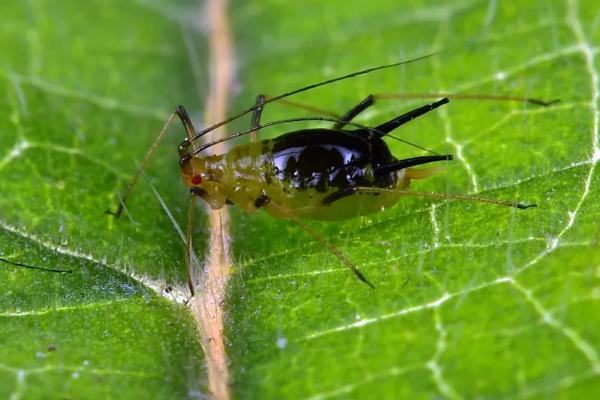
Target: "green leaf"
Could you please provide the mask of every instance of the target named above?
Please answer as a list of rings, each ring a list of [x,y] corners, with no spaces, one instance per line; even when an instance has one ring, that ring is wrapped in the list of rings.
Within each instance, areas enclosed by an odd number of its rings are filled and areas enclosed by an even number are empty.
[[[442,51],[430,59],[322,88],[293,99],[342,113],[371,93],[406,93],[460,92],[562,99],[559,104],[546,108],[518,102],[452,100],[448,106],[399,128],[395,135],[456,158],[444,171],[425,181],[414,182],[414,189],[537,203],[536,209],[516,210],[487,205],[408,198],[378,215],[340,223],[310,223],[336,244],[377,287],[374,291],[362,284],[319,244],[291,223],[274,221],[262,215],[239,219],[232,232],[240,266],[230,293],[228,338],[237,398],[414,398],[585,397],[600,393],[600,363],[598,235],[598,82],[600,67],[596,55],[600,32],[593,23],[600,10],[594,2],[410,2],[342,2],[252,3],[234,10],[245,103],[250,103],[254,93],[278,94],[285,90],[362,68]],[[356,121],[377,125],[428,100],[380,102]],[[274,105],[265,117],[269,120],[303,113]],[[419,155],[415,150],[390,139],[389,145],[397,156]]]
[[[234,398],[356,398],[591,397],[600,392],[598,225],[598,99],[600,68],[597,57],[599,7],[592,1],[457,2],[315,1],[296,2],[237,2],[231,6],[241,91],[234,108],[247,108],[259,92],[273,95],[347,72],[443,50],[430,59],[342,82],[299,95],[293,99],[342,114],[370,93],[466,92],[562,99],[549,109],[524,103],[458,100],[399,129],[395,135],[441,153],[454,153],[456,160],[429,180],[414,182],[414,189],[537,203],[539,208],[519,211],[487,205],[409,198],[377,215],[336,223],[309,222],[354,262],[377,287],[374,291],[359,282],[339,261],[294,224],[259,213],[249,216],[235,210],[232,232],[236,268],[229,294],[226,332]],[[130,216],[116,220],[104,213],[146,152],[174,105],[183,104],[200,121],[208,62],[199,30],[201,11],[192,1],[5,2],[2,6],[0,86],[0,256],[36,266],[74,270],[72,274],[53,274],[0,265],[0,338],[0,396],[20,398],[72,397],[77,398],[196,398],[203,389],[201,352],[187,310],[154,294],[169,285],[181,286],[185,275],[181,240],[146,183],[137,187],[128,206]],[[179,180],[175,148],[183,133],[177,132],[166,140],[147,173],[178,221],[185,221],[186,192]],[[429,100],[383,100],[356,119],[360,123],[376,125]],[[275,104],[265,110],[264,121],[308,114],[303,111]],[[421,152],[391,140],[388,144],[397,157],[416,156]],[[204,253],[207,234],[200,220],[194,238],[198,254]],[[246,120],[230,125],[229,132],[249,126]],[[279,127],[262,133],[277,136],[285,131]]]
[[[151,287],[162,288],[183,276],[182,245],[151,193],[136,193],[132,201],[137,209],[133,224],[126,218],[117,221],[104,211],[114,205],[115,195],[135,169],[134,159],[140,159],[174,104],[187,101],[194,110],[198,107],[183,35],[192,42],[202,42],[187,16],[200,11],[192,2],[182,2],[165,11],[134,2],[107,1],[83,2],[74,0],[55,2],[4,2],[1,6],[0,48],[4,49],[0,70],[0,250],[2,258],[42,267],[74,270],[72,274],[56,274],[27,270],[0,263],[0,342],[0,398],[181,398],[202,392],[202,356],[190,318],[184,307],[157,296]],[[174,136],[151,172],[168,203],[183,193],[178,183],[174,147],[178,139]]]

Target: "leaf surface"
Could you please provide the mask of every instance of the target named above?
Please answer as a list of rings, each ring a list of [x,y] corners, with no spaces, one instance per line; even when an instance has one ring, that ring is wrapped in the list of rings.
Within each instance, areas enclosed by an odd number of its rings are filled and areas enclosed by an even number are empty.
[[[274,223],[266,216],[242,218],[234,230],[235,245],[241,266],[230,295],[229,337],[236,392],[239,398],[453,398],[578,397],[600,391],[598,347],[598,183],[598,64],[596,56],[599,31],[591,23],[600,11],[592,2],[452,2],[417,2],[405,3],[344,1],[283,4],[253,2],[234,11],[234,25],[247,34],[238,33],[245,103],[256,93],[278,94],[290,88],[371,66],[441,51],[430,59],[328,86],[293,99],[342,114],[371,93],[478,93],[562,99],[559,104],[546,108],[524,103],[458,100],[397,130],[394,135],[439,152],[454,154],[456,159],[431,179],[413,182],[414,190],[477,195],[485,197],[536,203],[537,209],[515,210],[488,205],[404,198],[395,207],[377,215],[340,223],[310,224],[330,238],[377,286],[374,291],[362,284],[325,249],[292,223]],[[410,101],[381,101],[356,119],[372,127],[429,101],[425,99]],[[265,111],[267,120],[307,114],[281,105]],[[392,140],[387,140],[397,157],[416,156],[421,152]]]
[[[450,104],[399,129],[394,135],[456,158],[441,173],[411,186],[416,190],[466,194],[536,203],[539,207],[521,211],[486,205],[407,198],[378,215],[334,223],[310,222],[355,263],[377,287],[374,291],[359,282],[328,252],[294,224],[259,213],[249,216],[234,210],[232,234],[236,272],[229,290],[227,335],[234,398],[422,398],[583,397],[600,392],[598,225],[598,98],[600,69],[597,56],[599,7],[592,1],[462,2],[414,1],[406,2],[310,1],[296,2],[233,2],[230,15],[235,31],[240,93],[232,108],[245,109],[259,92],[271,95],[358,69],[441,51],[430,59],[342,82],[299,95],[293,99],[342,114],[370,93],[480,93],[562,99],[559,104],[546,108],[518,102],[452,100]],[[185,310],[157,296],[154,291],[185,281],[181,240],[146,183],[135,189],[126,216],[117,221],[104,213],[152,142],[174,105],[185,104],[195,121],[201,120],[207,73],[199,7],[192,2],[109,1],[73,2],[9,2],[2,5],[0,85],[0,248],[2,257],[34,265],[74,270],[72,274],[48,274],[1,265],[0,393],[3,397],[42,398],[49,392],[69,397],[175,398],[200,396],[202,361],[195,331]],[[185,221],[186,194],[177,172],[178,127],[159,151],[147,173],[179,223]],[[382,100],[356,120],[374,126],[430,100]],[[265,110],[264,121],[312,114],[274,103]],[[422,154],[418,150],[389,139],[390,148],[398,158]],[[201,217],[194,235],[198,254],[204,253],[207,234]],[[229,125],[229,132],[248,127],[246,120]],[[286,132],[280,127],[261,133],[271,137]]]
[[[73,1],[4,2],[1,6],[0,46],[4,54],[0,72],[0,252],[3,258],[41,267],[72,270],[72,274],[55,274],[16,268],[4,263],[0,266],[0,341],[0,398],[46,398],[50,395],[63,398],[192,398],[202,391],[202,355],[186,308],[158,297],[152,289],[162,289],[183,275],[180,242],[151,193],[140,191],[133,196],[131,218],[116,220],[104,212],[115,205],[115,195],[135,169],[134,159],[140,159],[174,104],[187,101],[193,109],[198,109],[195,90],[188,83],[194,80],[183,36],[200,44],[199,35],[185,15],[199,14],[198,7],[187,1],[163,10],[141,2],[97,1],[85,2]],[[176,158],[174,136],[151,172],[167,202],[180,195],[176,169],[163,167]]]

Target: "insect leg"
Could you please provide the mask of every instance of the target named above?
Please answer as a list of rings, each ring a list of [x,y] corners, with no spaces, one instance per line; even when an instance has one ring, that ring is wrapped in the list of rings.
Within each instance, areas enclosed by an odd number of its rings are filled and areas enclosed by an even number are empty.
[[[170,115],[153,143],[147,152],[139,166],[137,172],[129,182],[123,195],[120,199],[120,202],[117,211],[108,210],[107,213],[119,218],[125,206],[126,202],[139,178],[147,166],[148,162],[154,154],[159,145],[164,138],[175,117],[178,116],[187,132],[187,137],[186,142],[189,143],[194,134],[194,128],[184,107],[179,105]],[[187,147],[183,145],[180,148],[180,156],[188,153]]]
[[[194,267],[192,257],[193,252],[192,247],[193,216],[195,201],[195,196],[193,192],[189,196],[187,216],[187,224],[185,246],[185,258],[187,270],[187,276],[188,286],[190,290],[192,298],[195,294],[194,285],[193,281],[194,271]]]
[[[493,199],[469,195],[462,195],[448,194],[433,192],[423,192],[382,188],[368,187],[353,187],[340,190],[325,197],[322,202],[323,205],[330,205],[336,201],[353,194],[362,194],[371,193],[375,194],[388,193],[393,193],[402,196],[424,197],[442,200],[452,200],[470,202],[475,202],[500,205],[520,209],[526,209],[538,206],[535,204],[527,204],[516,202]]]
[[[376,127],[376,131],[382,132],[384,135],[392,131],[402,125],[437,108],[442,105],[449,103],[448,98],[444,98],[436,102],[419,107],[397,117],[387,122]]]
[[[253,130],[250,135],[250,139],[253,144],[256,140],[258,131],[260,128],[260,120],[266,99],[265,95],[258,95],[256,99],[255,108],[252,115],[251,126]]]
[[[266,99],[267,98],[263,95],[258,95],[256,99],[255,106],[255,108],[253,112],[251,126],[254,129],[258,129],[260,125],[260,120],[262,112]]]
[[[341,261],[343,265],[349,269],[358,279],[374,290],[375,287],[364,275],[340,250],[327,240],[320,234],[302,221],[292,212],[284,207],[275,203],[269,198],[264,195],[255,200],[255,205],[262,207],[270,207],[275,209],[277,213],[286,217],[291,220],[324,246],[335,256]]]

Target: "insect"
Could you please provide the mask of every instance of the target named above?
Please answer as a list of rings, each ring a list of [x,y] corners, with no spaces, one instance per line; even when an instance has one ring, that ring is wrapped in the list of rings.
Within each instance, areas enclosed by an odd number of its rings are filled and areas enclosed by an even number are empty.
[[[339,118],[320,116],[288,119],[261,123],[261,114],[266,104],[321,86],[360,75],[417,61],[421,58],[370,68],[306,86],[274,97],[258,96],[255,105],[225,120],[201,130],[196,130],[183,106],[176,107],[143,160],[137,173],[130,182],[114,215],[119,216],[132,189],[175,117],[179,117],[188,135],[178,148],[181,176],[191,195],[203,199],[212,209],[217,210],[227,205],[235,205],[250,213],[263,209],[274,217],[292,220],[323,244],[335,255],[363,282],[374,287],[350,260],[302,220],[337,220],[375,213],[392,206],[403,196],[416,196],[488,203],[523,209],[536,205],[463,195],[408,191],[411,181],[426,178],[435,173],[435,168],[416,168],[422,165],[453,160],[452,154],[438,154],[397,138],[431,154],[403,159],[394,157],[384,139],[395,129],[448,103],[451,95],[433,95],[421,94],[414,97],[437,97],[441,99],[414,109],[373,127],[352,122],[354,118],[384,96],[370,95]],[[277,137],[238,145],[223,154],[205,155],[201,153],[218,143],[257,132],[266,127],[300,121],[326,121],[334,124],[330,127],[293,130]],[[198,143],[204,135],[223,125],[252,112],[251,128],[205,144]],[[506,96],[467,95],[453,97],[500,100],[517,100],[545,106],[553,103],[535,99]],[[188,283],[193,296],[194,288],[188,271]],[[286,101],[290,104],[309,109],[313,107]],[[189,248],[185,254],[189,265]]]

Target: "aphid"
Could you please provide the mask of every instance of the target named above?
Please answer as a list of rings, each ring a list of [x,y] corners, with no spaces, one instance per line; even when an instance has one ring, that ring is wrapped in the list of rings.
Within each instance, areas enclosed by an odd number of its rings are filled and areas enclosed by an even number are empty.
[[[407,191],[412,180],[427,178],[435,172],[435,168],[424,169],[415,167],[432,163],[453,160],[452,154],[438,154],[404,141],[431,154],[404,159],[394,157],[384,140],[389,133],[406,123],[448,103],[450,95],[391,95],[395,97],[443,97],[439,100],[419,107],[374,127],[368,127],[351,121],[379,98],[391,96],[370,95],[339,118],[321,116],[317,117],[293,118],[260,124],[261,113],[265,105],[278,100],[310,110],[316,108],[282,99],[307,90],[378,70],[417,61],[422,58],[375,67],[303,87],[274,97],[258,96],[255,105],[232,117],[199,131],[195,130],[184,108],[180,106],[174,110],[141,164],[138,172],[131,181],[114,215],[119,216],[136,181],[176,116],[180,119],[188,135],[178,148],[181,175],[192,196],[202,198],[212,209],[217,210],[227,205],[235,205],[250,213],[262,209],[276,217],[292,220],[321,242],[349,268],[361,281],[373,287],[363,274],[335,247],[302,221],[302,219],[339,220],[378,212],[393,205],[403,196],[416,196],[488,203],[524,209],[535,205],[463,195]],[[238,145],[223,154],[203,156],[202,152],[215,144],[258,131],[266,127],[294,122],[315,120],[334,122],[330,128],[300,129],[285,133],[277,137]],[[208,132],[252,112],[251,129],[201,145],[198,140]],[[552,103],[534,99],[506,96],[468,95],[454,95],[463,98],[524,101],[546,106]],[[193,296],[194,290],[188,270],[188,283]],[[189,266],[190,249],[186,247],[186,258]],[[191,223],[191,211],[187,223]]]

